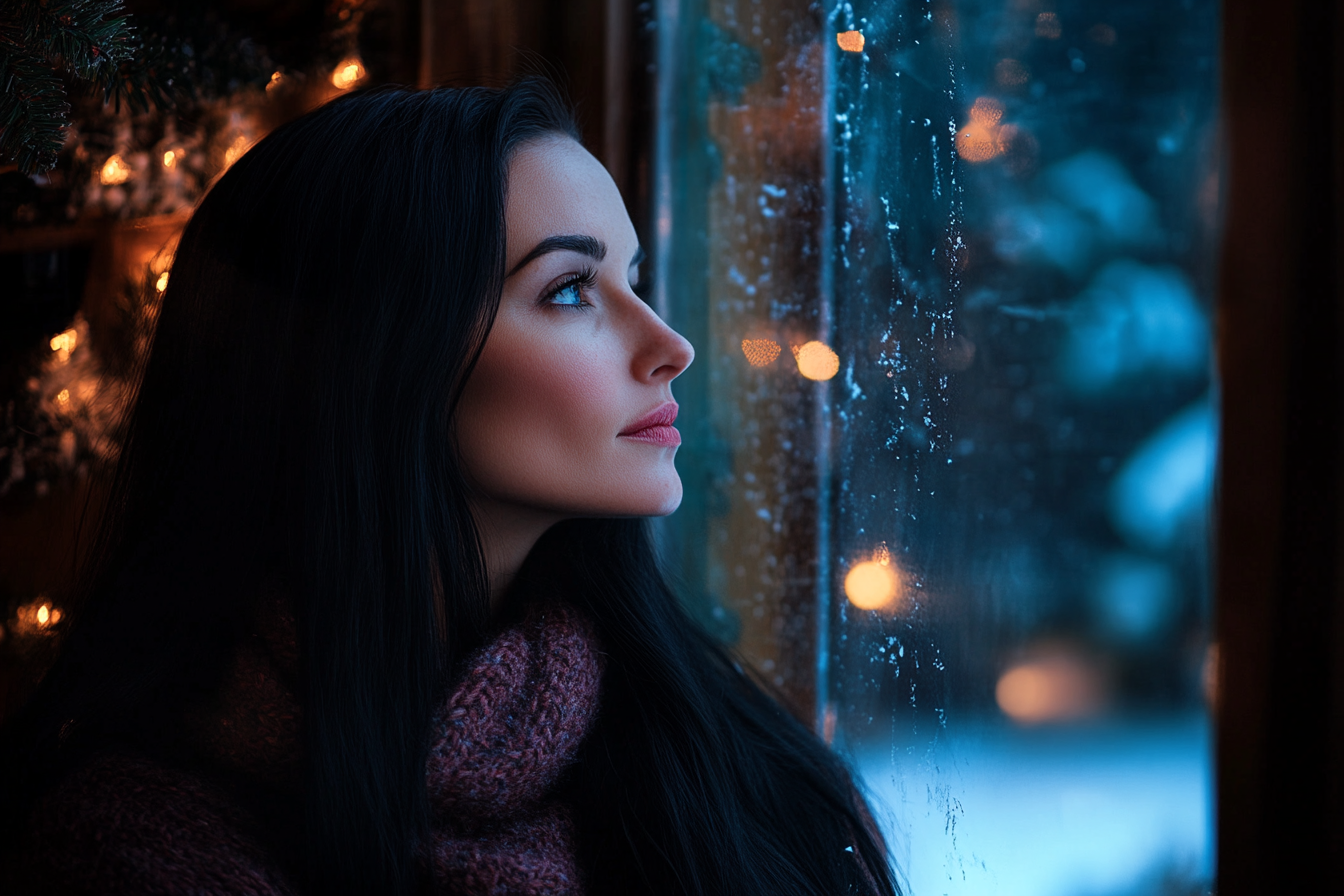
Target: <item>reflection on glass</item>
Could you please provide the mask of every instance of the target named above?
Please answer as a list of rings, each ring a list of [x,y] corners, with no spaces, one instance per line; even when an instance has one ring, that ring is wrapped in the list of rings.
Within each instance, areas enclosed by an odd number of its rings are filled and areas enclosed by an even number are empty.
[[[692,425],[679,458],[688,498],[667,532],[692,601],[706,620],[852,759],[865,778],[911,893],[1067,896],[1205,892],[1211,881],[1212,846],[1208,707],[1216,695],[1216,649],[1208,643],[1207,544],[1218,440],[1210,339],[1210,292],[1216,229],[1216,5],[1210,0],[1170,4],[1149,0],[891,0],[814,6],[798,0],[660,6],[659,304],[700,352],[677,392]]]

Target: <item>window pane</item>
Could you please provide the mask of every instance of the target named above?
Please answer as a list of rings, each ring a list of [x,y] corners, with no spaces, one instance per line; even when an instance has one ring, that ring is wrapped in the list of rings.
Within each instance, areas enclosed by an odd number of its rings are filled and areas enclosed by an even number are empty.
[[[687,438],[679,458],[688,498],[666,532],[695,608],[857,764],[876,798],[898,862],[916,893],[1084,894],[1202,891],[1212,874],[1207,547],[1217,436],[1211,377],[1210,295],[1217,220],[1217,6],[1210,0],[871,2],[816,8],[798,0],[661,4],[657,294],[660,309],[696,343],[698,361],[678,384]]]

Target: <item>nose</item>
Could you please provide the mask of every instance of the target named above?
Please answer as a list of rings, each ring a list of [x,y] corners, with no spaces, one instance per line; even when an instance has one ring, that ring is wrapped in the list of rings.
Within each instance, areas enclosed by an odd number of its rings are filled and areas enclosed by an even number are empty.
[[[691,343],[665,323],[650,307],[642,302],[638,303],[641,308],[638,346],[632,357],[634,377],[642,382],[659,383],[669,382],[681,374],[693,361],[695,353]]]

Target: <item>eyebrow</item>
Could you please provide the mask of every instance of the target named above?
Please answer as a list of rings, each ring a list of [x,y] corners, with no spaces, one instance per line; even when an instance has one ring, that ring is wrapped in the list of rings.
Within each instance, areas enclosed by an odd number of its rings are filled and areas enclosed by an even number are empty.
[[[529,252],[506,274],[506,279],[512,276],[536,259],[552,252],[561,251],[569,251],[588,256],[599,262],[605,258],[607,248],[605,244],[593,237],[585,235],[558,235],[545,238]]]
[[[607,252],[606,244],[593,237],[585,235],[555,235],[542,240],[506,274],[506,279],[517,273],[539,257],[557,251],[570,251],[590,257],[599,262],[603,260]],[[630,263],[631,268],[640,264],[648,257],[644,249],[641,245],[636,251]]]

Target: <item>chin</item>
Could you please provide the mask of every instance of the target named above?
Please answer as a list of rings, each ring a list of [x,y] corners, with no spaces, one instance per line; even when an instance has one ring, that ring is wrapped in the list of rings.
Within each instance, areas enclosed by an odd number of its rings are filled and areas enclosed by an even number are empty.
[[[629,517],[660,517],[669,515],[678,509],[682,500],[683,492],[680,478],[674,474],[670,480],[652,483],[655,487],[644,494],[632,496],[626,507],[610,515]]]
[[[669,515],[676,511],[679,507],[682,499],[682,490],[678,481],[675,493],[671,495],[659,505],[657,509],[646,515],[660,517]]]

